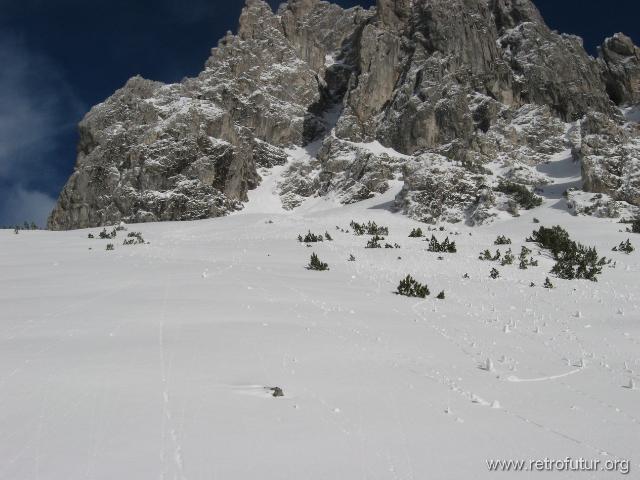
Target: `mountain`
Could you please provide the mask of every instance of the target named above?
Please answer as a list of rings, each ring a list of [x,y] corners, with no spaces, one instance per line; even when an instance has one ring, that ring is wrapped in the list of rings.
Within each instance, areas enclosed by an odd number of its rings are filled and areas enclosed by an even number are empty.
[[[249,192],[257,187],[274,166],[284,166],[274,188],[286,209],[297,208],[309,198],[335,195],[344,205],[384,194],[398,178],[405,186],[389,206],[423,222],[463,222],[473,225],[490,221],[502,212],[534,207],[531,194],[547,188],[535,168],[568,150],[582,169],[582,179],[565,197],[576,213],[618,216],[640,206],[640,134],[637,105],[640,100],[640,50],[622,33],[605,40],[597,59],[588,56],[579,38],[551,31],[530,0],[380,0],[374,9],[345,9],[319,0],[291,0],[274,12],[262,0],[248,0],[241,16],[237,34],[228,33],[213,50],[200,76],[169,85],[135,77],[103,103],[94,107],[81,122],[76,167],[49,219],[49,229],[61,230],[131,222],[190,220],[221,216],[244,208]],[[302,147],[306,155],[292,154]]]

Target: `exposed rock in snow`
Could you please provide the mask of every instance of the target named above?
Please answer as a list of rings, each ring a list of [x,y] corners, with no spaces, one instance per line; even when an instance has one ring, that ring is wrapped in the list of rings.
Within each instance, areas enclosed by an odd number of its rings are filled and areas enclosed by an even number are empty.
[[[576,156],[582,161],[583,177],[586,191],[607,194],[615,200],[627,202],[640,207],[640,127],[636,124],[624,124],[600,113],[589,113],[581,123],[582,138],[579,146],[574,149]]]
[[[614,103],[630,105],[640,103],[640,49],[634,45],[632,39],[621,33],[617,33],[613,37],[607,38],[599,50],[599,58],[603,67],[607,90]]]

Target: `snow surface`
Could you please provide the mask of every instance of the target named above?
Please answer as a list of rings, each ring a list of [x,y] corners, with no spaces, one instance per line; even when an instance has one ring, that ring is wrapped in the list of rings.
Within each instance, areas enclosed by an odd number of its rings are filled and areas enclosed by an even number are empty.
[[[639,248],[640,242],[612,220],[573,216],[559,206],[558,191],[575,181],[573,166],[562,156],[539,170],[557,178],[541,208],[482,227],[449,226],[435,236],[457,241],[459,253],[437,258],[422,240],[407,238],[412,227],[423,226],[387,209],[400,184],[384,195],[347,207],[325,199],[311,199],[295,212],[283,212],[273,195],[281,166],[267,176],[243,212],[229,217],[195,222],[129,225],[129,231],[141,231],[149,245],[122,246],[125,231],[114,241],[87,238],[89,231],[0,233],[0,479],[349,479],[485,479],[501,476],[486,469],[486,459],[631,459],[632,477],[640,470],[640,391],[624,387],[640,383],[640,255],[610,252],[612,247],[629,238]],[[617,261],[617,268],[605,268],[599,282],[553,280],[554,290],[541,288],[553,262],[529,243],[541,266],[523,271],[514,266],[499,267],[501,279],[488,279],[492,265],[477,258],[501,233],[512,238],[515,255],[535,227],[533,216],[547,226],[562,224],[575,238]],[[364,250],[367,239],[342,232],[351,222],[372,220],[390,227],[389,241],[399,243],[403,249]],[[430,286],[432,296],[423,301],[393,295],[399,281],[409,273]],[[307,248],[295,239],[305,231],[330,232],[335,240]],[[329,264],[330,272],[314,272],[304,269],[313,251]],[[550,478],[614,478],[619,474],[571,473],[549,474]],[[282,387],[285,397],[275,399],[267,388]],[[537,479],[540,474],[514,473],[502,475]],[[116,243],[115,252],[104,251],[108,242]],[[443,289],[447,299],[434,298]]]

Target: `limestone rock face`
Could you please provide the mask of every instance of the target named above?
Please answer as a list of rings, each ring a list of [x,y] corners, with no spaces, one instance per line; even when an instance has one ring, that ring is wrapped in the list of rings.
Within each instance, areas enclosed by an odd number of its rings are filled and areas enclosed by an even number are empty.
[[[583,178],[585,183],[584,189],[589,192],[607,194],[615,200],[629,203],[636,206],[640,205],[640,126],[636,124],[621,124],[601,114],[591,113],[581,123],[581,140],[575,151],[582,162]]]
[[[318,1],[294,1],[276,15],[262,0],[249,0],[242,13],[237,35],[228,34],[212,52],[201,75],[178,84],[166,85],[136,77],[103,103],[93,108],[81,122],[79,151],[75,170],[64,189],[49,220],[49,229],[81,228],[120,222],[187,220],[220,216],[241,208],[249,190],[261,182],[256,167],[283,164],[287,159],[281,147],[303,144],[321,128],[323,121],[316,115],[324,101],[324,70],[326,56],[340,50],[343,40],[365,16],[363,9],[353,9],[346,13],[339,7]]]
[[[169,86],[135,77],[103,103],[93,108],[81,122],[76,167],[48,221],[51,229],[81,228],[130,221],[186,220],[219,216],[241,209],[249,191],[262,182],[258,169],[287,165],[278,184],[283,206],[294,209],[311,196],[333,195],[346,204],[383,194],[397,181],[405,182],[394,207],[422,221],[463,221],[474,224],[492,219],[501,208],[512,209],[514,199],[494,188],[507,181],[533,191],[549,182],[538,168],[571,148],[575,159],[581,161],[585,190],[639,206],[638,119],[633,115],[625,120],[619,107],[630,108],[640,101],[640,51],[628,37],[618,33],[604,42],[597,60],[587,54],[579,38],[550,31],[531,0],[379,0],[375,9],[346,9],[321,0],[289,0],[274,13],[264,0],[247,0],[235,35],[229,32],[214,48],[200,75]]]
[[[618,33],[607,39],[599,50],[599,58],[602,64],[608,93],[614,102],[618,104],[635,104],[640,103],[640,49],[634,45],[632,40],[622,33]]]

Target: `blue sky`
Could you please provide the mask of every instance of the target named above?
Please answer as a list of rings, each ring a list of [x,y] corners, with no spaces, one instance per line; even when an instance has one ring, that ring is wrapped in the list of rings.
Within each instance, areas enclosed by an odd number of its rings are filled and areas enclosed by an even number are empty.
[[[227,30],[234,30],[244,1],[238,0],[0,0],[0,226],[30,220],[43,226],[59,192],[74,167],[76,146],[76,124],[91,106],[102,101],[134,75],[167,82],[173,82],[198,73],[212,48]],[[551,27],[561,31],[581,35],[592,54],[604,38],[618,31],[624,31],[640,44],[640,3],[636,0],[618,0],[606,3],[601,0],[537,0],[537,4]],[[371,6],[375,0],[343,0],[336,2],[346,6]],[[272,7],[280,2],[271,0]]]

